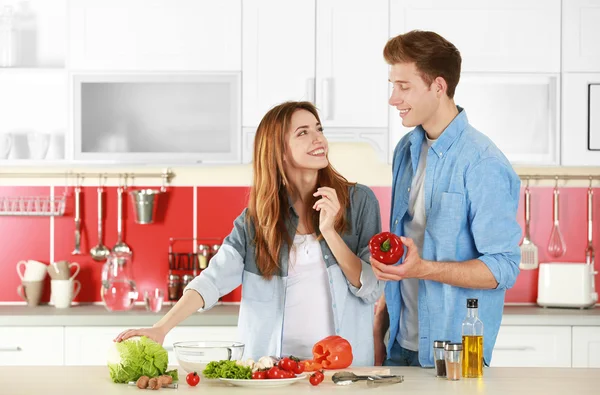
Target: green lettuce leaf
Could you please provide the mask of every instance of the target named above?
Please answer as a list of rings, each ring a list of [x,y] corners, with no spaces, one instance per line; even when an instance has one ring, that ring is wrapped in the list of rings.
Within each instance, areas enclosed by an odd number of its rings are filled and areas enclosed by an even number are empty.
[[[175,382],[177,379],[177,371],[166,372],[168,361],[168,353],[161,345],[146,337],[141,337],[134,337],[121,342],[114,342],[113,347],[109,353],[108,366],[112,381],[116,383],[127,383],[131,381],[135,381],[142,376],[155,377],[165,374],[170,374]]]
[[[219,378],[242,379],[252,379],[252,371],[249,367],[237,365],[235,361],[222,360],[220,361],[215,361],[209,362],[203,371],[203,375],[208,378]]]

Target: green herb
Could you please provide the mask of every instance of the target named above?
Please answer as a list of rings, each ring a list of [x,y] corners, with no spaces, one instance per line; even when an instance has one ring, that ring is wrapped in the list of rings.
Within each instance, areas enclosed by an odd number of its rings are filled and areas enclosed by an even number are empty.
[[[206,368],[204,369],[203,374],[205,377],[214,379],[218,378],[241,379],[251,379],[252,375],[252,371],[250,367],[237,365],[235,361],[222,360],[220,361],[213,361],[207,364]]]

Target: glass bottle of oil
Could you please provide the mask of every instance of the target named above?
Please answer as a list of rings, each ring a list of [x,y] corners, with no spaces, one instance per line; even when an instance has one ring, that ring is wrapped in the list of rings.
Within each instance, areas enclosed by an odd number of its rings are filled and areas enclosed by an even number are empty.
[[[462,376],[466,378],[478,378],[483,376],[483,323],[478,316],[478,299],[467,299],[467,315],[462,324],[463,361],[462,362]]]

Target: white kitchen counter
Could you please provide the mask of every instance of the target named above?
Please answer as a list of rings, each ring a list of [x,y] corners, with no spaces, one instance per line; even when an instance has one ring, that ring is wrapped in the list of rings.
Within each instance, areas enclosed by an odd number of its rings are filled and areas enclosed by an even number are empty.
[[[306,381],[297,382],[289,386],[276,388],[244,388],[234,387],[218,382],[202,380],[197,387],[190,387],[185,384],[185,371],[179,370],[180,380],[178,389],[160,389],[158,393],[167,395],[176,393],[231,394],[261,395],[270,394],[308,394],[323,393],[350,394],[363,393],[392,394],[416,394],[423,395],[444,393],[465,395],[476,394],[497,395],[536,394],[557,394],[598,395],[600,369],[540,368],[486,368],[483,379],[462,379],[457,381],[435,378],[435,370],[410,367],[391,368],[391,373],[403,375],[405,379],[404,383],[384,385],[374,388],[367,387],[363,381],[346,386],[337,386],[327,379],[317,387],[313,387]],[[108,367],[0,367],[0,394],[5,395],[29,395],[80,394],[91,395],[100,394],[104,395],[135,394],[142,390],[123,384],[115,384],[110,381]]]
[[[143,306],[137,306],[126,312],[109,312],[101,305],[90,305],[76,305],[66,309],[57,309],[52,306],[27,307],[22,305],[0,306],[0,326],[131,326],[135,327],[144,326],[151,326],[167,312],[170,306],[165,306],[160,313],[148,313]],[[583,310],[575,309],[542,308],[534,306],[505,306],[502,325],[587,326],[600,326],[600,308],[587,309]],[[218,305],[210,310],[193,314],[179,325],[185,326],[237,326],[239,310],[239,305]]]
[[[0,306],[0,326],[121,326],[138,327],[151,326],[159,320],[162,316],[168,312],[171,306],[164,306],[160,313],[147,312],[144,306],[135,306],[130,311],[114,312],[108,311],[103,305],[85,304],[83,305],[75,305],[65,309],[58,309],[53,306],[47,305],[32,307],[21,305],[6,305]],[[182,326],[237,326],[239,310],[239,305],[219,305],[207,311],[195,313],[178,325]]]

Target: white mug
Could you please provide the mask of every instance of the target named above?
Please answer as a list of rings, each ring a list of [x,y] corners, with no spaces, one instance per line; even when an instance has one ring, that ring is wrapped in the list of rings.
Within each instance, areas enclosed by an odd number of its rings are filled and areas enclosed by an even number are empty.
[[[41,281],[45,278],[47,271],[47,265],[33,260],[29,260],[27,261],[19,261],[17,264],[16,269],[19,276],[22,281]],[[21,266],[25,267],[24,273],[21,273]]]
[[[11,133],[0,133],[0,159],[7,159],[11,150],[13,143],[13,137]]]
[[[29,149],[30,155],[30,159],[41,160],[45,158],[49,147],[50,141],[50,134],[46,133],[32,131],[27,133],[27,141]]]
[[[81,289],[81,284],[79,280],[51,280],[51,296],[50,300],[56,308],[66,308],[70,307],[72,300],[77,296]]]

